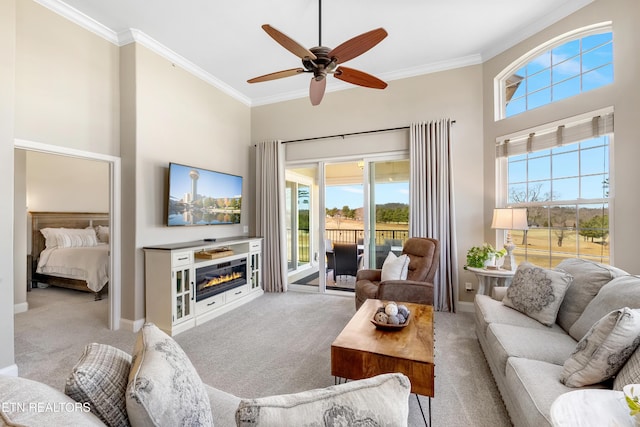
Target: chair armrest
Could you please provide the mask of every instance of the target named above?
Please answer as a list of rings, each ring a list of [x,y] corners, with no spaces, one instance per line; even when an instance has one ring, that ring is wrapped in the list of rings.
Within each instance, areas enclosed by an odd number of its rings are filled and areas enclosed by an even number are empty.
[[[491,295],[493,299],[501,302],[506,295],[507,291],[508,288],[505,286],[501,286],[499,287],[493,287],[492,291],[492,295]]]
[[[433,305],[433,283],[405,280],[388,280],[390,281],[381,282],[378,289],[377,298],[383,300],[391,300],[401,302],[409,302],[422,304]]]
[[[381,279],[381,269],[365,269],[363,270],[359,270],[357,273],[356,277],[356,281],[365,280],[371,281],[374,282],[379,282]]]

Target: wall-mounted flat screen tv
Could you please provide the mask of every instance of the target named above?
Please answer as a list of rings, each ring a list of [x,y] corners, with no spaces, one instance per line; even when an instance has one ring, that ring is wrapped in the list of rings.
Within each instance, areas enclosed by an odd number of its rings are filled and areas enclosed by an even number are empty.
[[[170,162],[169,169],[168,214],[167,226],[217,225],[222,224],[239,224],[241,220],[242,192],[243,177],[239,176]]]

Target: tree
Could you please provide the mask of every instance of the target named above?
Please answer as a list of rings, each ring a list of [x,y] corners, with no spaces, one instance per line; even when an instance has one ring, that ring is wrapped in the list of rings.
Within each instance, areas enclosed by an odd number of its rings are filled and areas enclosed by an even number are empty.
[[[597,215],[590,219],[581,221],[579,227],[579,235],[583,236],[586,240],[590,238],[593,243],[595,239],[602,239],[603,242],[607,237],[609,233],[609,220],[608,215]]]

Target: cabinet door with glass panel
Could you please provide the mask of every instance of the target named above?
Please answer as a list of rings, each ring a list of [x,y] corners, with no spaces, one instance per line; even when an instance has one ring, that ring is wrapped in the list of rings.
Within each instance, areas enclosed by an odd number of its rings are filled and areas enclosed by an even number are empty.
[[[193,279],[194,275],[192,268],[187,267],[172,269],[173,308],[172,317],[173,324],[181,323],[182,322],[193,317],[194,311],[193,309],[194,299]]]

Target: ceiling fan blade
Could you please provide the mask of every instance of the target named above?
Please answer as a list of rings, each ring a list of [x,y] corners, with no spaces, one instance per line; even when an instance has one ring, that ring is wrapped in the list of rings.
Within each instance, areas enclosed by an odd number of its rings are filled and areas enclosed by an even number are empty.
[[[254,83],[268,81],[287,77],[295,75],[306,71],[302,68],[293,68],[295,69],[290,69],[276,72],[264,75],[247,80],[248,83]]]
[[[344,67],[339,67],[334,71],[334,76],[339,79],[349,83],[365,87],[379,89],[383,89],[387,87],[387,83],[370,74],[355,69]]]
[[[332,50],[328,54],[330,58],[336,58],[336,63],[343,63],[360,55],[367,51],[376,45],[386,37],[388,33],[382,27],[362,34],[351,39],[343,43]]]
[[[311,59],[317,59],[315,55],[309,50],[301,45],[297,42],[273,27],[267,24],[261,26],[273,39],[286,49],[295,55],[302,59],[308,58]]]
[[[316,80],[315,76],[311,79],[310,88],[310,92],[309,90],[311,104],[314,106],[319,105],[322,99],[325,92],[326,86],[326,76],[320,80]]]

